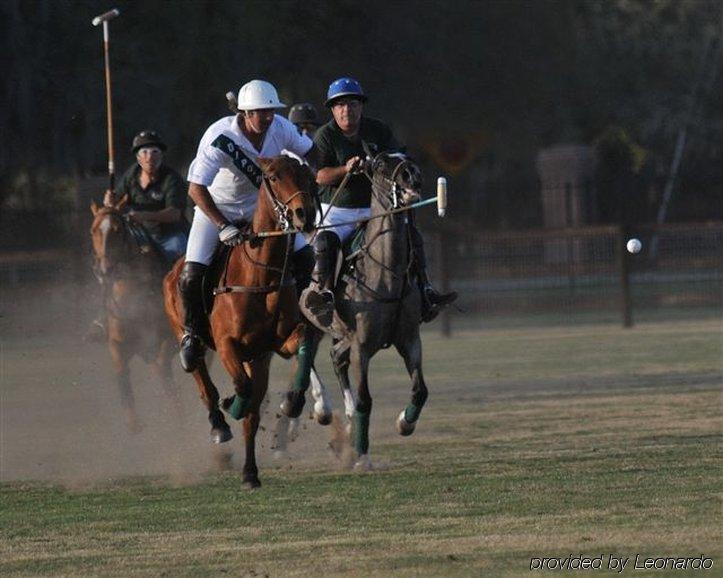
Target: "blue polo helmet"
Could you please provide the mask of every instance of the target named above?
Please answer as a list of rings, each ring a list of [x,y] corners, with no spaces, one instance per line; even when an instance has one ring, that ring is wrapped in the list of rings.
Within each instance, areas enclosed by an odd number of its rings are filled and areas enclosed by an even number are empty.
[[[333,81],[329,86],[327,93],[327,98],[325,102],[325,106],[330,107],[334,100],[346,96],[352,96],[365,103],[367,99],[359,82],[351,77],[342,77]]]

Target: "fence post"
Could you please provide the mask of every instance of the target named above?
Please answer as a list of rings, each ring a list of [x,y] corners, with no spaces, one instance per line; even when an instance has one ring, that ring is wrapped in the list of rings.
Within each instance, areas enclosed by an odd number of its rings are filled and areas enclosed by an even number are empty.
[[[622,315],[624,328],[631,328],[633,325],[632,306],[629,277],[630,276],[629,267],[629,256],[626,247],[626,228],[622,226],[618,227],[617,240],[618,265],[620,282]]]

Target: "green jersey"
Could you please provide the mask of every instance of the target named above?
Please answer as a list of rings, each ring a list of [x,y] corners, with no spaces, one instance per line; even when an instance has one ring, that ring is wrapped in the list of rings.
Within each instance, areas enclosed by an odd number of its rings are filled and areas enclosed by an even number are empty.
[[[363,147],[362,142],[366,142],[373,152],[394,151],[400,150],[400,146],[392,133],[391,129],[379,120],[362,116],[359,130],[356,136],[352,138],[346,137],[333,119],[323,126],[316,132],[314,141],[319,153],[320,160],[318,168],[337,167],[345,164],[350,158],[357,156],[364,158],[366,154]],[[345,187],[335,197],[334,206],[345,208],[365,208],[370,206],[371,198],[371,184],[368,178],[362,174],[350,175]],[[329,203],[336,192],[337,186],[321,186],[319,190],[322,202]]]
[[[178,208],[182,214],[186,207],[187,187],[184,180],[177,172],[163,164],[159,169],[158,178],[152,182],[144,189],[141,185],[139,180],[141,169],[138,164],[134,164],[122,176],[120,186],[116,192],[116,198],[120,198],[127,193],[129,197],[129,208],[139,211],[159,211],[168,207]],[[165,236],[187,230],[187,224],[183,215],[178,223],[162,223],[145,221],[143,225],[152,236]]]

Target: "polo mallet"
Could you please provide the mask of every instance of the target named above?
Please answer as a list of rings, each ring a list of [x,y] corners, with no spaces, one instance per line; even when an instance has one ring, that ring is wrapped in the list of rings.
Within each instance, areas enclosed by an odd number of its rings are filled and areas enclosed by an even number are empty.
[[[447,182],[446,178],[439,176],[437,182],[437,201],[438,217],[444,217],[446,213],[447,203]]]
[[[438,211],[438,215],[443,218],[446,214],[447,204],[447,182],[445,177],[439,177],[437,183],[437,195],[435,196],[412,204],[387,211],[381,214],[370,217],[316,227],[316,231],[335,227],[340,225],[355,224],[367,222],[375,218],[380,218],[389,215],[410,210],[432,204],[437,204]],[[293,229],[284,231],[265,231],[257,233],[254,236],[258,238],[263,238],[280,236],[289,234],[302,233],[302,231]]]
[[[109,31],[108,22],[119,15],[119,9],[114,9],[93,18],[92,25],[97,26],[102,23],[103,27],[104,56],[105,64],[105,76],[106,98],[107,120],[108,159],[109,188],[113,197],[114,191],[115,177],[112,110],[111,87],[111,83],[109,53]]]
[[[238,113],[238,107],[237,100],[236,96],[234,92],[229,91],[225,94],[227,101],[228,107],[231,112]]]

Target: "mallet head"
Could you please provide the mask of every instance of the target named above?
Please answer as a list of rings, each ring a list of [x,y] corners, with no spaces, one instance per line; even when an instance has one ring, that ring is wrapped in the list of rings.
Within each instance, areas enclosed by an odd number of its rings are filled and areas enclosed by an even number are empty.
[[[437,181],[437,200],[438,214],[440,217],[444,217],[446,213],[447,203],[447,181],[445,177],[439,177]]]
[[[234,112],[238,112],[238,108],[237,99],[235,93],[230,91],[225,94],[227,100],[228,106],[230,111]]]
[[[118,9],[113,9],[96,17],[92,21],[92,26],[97,26],[106,21],[108,21],[120,15]]]

